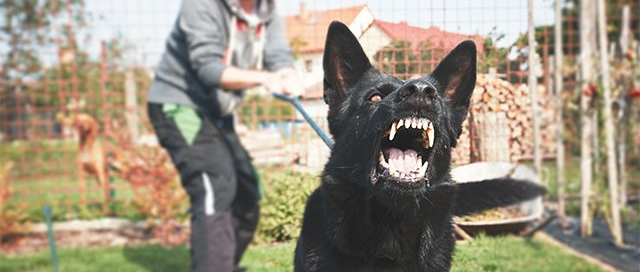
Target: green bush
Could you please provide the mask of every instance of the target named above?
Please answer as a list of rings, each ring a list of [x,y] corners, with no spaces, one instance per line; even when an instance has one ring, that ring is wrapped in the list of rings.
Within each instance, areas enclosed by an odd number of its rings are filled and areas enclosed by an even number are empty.
[[[259,243],[267,243],[288,241],[295,239],[299,236],[305,205],[308,197],[318,185],[319,181],[318,177],[307,174],[303,174],[284,170],[278,171],[273,170],[267,171],[261,175],[263,183],[265,186],[265,195],[261,205],[261,216],[255,240]]]

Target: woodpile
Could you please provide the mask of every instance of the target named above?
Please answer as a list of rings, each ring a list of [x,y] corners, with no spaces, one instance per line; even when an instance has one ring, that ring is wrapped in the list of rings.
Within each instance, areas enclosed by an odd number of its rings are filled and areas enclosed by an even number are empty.
[[[455,164],[470,163],[472,155],[478,161],[519,161],[533,159],[533,135],[528,85],[523,84],[516,86],[504,80],[487,76],[479,75],[473,95],[470,115],[463,124],[463,130],[452,156]],[[554,109],[553,97],[544,87],[538,85],[538,104],[540,123],[541,147],[544,158],[553,157],[555,153],[555,124],[553,119]],[[470,142],[470,130],[469,123],[472,118],[473,125],[474,143]],[[475,147],[474,155],[471,148],[472,143]]]

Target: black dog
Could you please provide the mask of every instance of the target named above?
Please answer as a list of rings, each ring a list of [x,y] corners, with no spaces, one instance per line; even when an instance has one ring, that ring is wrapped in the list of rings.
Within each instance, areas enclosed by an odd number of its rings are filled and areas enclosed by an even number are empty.
[[[452,231],[452,216],[467,214],[532,198],[543,193],[543,189],[532,183],[505,179],[455,185],[450,178],[450,149],[455,146],[467,113],[476,77],[476,48],[472,41],[462,42],[441,62],[431,75],[416,80],[404,81],[382,73],[372,67],[357,40],[343,23],[334,22],[329,26],[324,55],[324,99],[329,106],[328,121],[335,144],[322,175],[322,186],[309,197],[295,255],[295,271],[449,271],[455,241]]]

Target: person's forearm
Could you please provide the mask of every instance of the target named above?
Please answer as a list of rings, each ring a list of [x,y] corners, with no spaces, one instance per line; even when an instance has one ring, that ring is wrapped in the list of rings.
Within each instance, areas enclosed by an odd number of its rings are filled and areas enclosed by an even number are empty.
[[[224,70],[221,77],[220,82],[223,89],[230,91],[241,90],[262,85],[269,80],[273,76],[267,72],[248,70],[236,68],[237,67],[227,66]]]

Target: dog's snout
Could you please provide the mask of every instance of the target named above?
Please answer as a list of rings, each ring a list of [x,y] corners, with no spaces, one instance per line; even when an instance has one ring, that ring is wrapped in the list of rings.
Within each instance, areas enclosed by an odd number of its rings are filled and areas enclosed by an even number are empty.
[[[427,83],[423,83],[423,85],[422,92],[426,94],[427,96],[432,97],[435,95],[436,91],[433,85]]]
[[[419,85],[412,82],[410,83],[408,83],[403,86],[400,91],[400,95],[404,98],[408,97],[418,92],[419,92]]]
[[[400,90],[400,95],[402,98],[406,98],[417,94],[425,94],[430,97],[434,95],[435,93],[435,89],[432,85],[427,83],[423,81],[411,81],[402,86]]]

